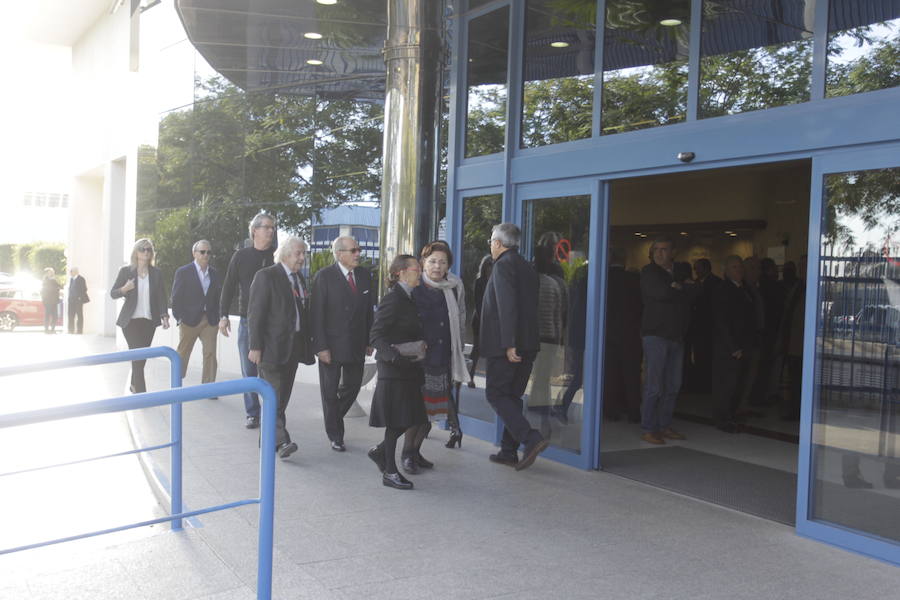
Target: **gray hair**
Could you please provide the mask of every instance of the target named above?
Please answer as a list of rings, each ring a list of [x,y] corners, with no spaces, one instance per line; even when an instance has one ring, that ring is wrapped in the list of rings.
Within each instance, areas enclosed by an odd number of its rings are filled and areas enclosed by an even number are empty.
[[[254,230],[262,225],[262,221],[265,219],[270,220],[274,226],[276,224],[275,217],[263,211],[261,211],[254,216],[251,220],[248,227],[249,236],[250,240],[254,240]]]
[[[520,229],[514,223],[501,223],[492,227],[491,240],[497,239],[504,248],[518,248],[521,235]]]
[[[286,240],[284,244],[278,247],[275,253],[275,260],[282,263],[284,258],[295,245],[301,245],[305,251],[308,249],[307,243],[297,236],[291,236]]]
[[[206,244],[209,248],[211,251],[211,245],[209,241],[204,239],[202,239],[195,242],[192,247],[192,253],[196,252],[201,244]]]
[[[342,240],[351,240],[356,244],[356,239],[351,236],[339,236],[333,240],[332,245],[332,252],[336,261],[340,250],[344,249],[343,247]]]

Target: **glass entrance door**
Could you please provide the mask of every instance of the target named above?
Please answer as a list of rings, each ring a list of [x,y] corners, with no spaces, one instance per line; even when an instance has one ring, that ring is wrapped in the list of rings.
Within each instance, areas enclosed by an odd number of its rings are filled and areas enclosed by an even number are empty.
[[[809,337],[803,356],[809,368],[804,397],[811,399],[810,420],[802,433],[801,477],[808,476],[809,485],[798,496],[798,531],[892,561],[900,562],[900,412],[900,148],[831,156],[815,163],[813,198],[820,197],[820,216],[815,249],[811,242],[809,269],[816,296],[806,300],[806,328],[816,334]]]

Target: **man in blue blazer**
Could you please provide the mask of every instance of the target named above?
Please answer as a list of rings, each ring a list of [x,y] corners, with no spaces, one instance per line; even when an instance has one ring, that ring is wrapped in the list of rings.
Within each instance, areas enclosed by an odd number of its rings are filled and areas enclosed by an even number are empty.
[[[219,300],[223,283],[218,272],[210,265],[211,245],[207,240],[200,240],[194,244],[192,250],[194,261],[179,268],[175,273],[171,301],[172,312],[179,326],[179,342],[177,350],[182,360],[182,378],[186,373],[188,364],[192,350],[197,339],[201,340],[203,357],[202,383],[214,382],[216,378],[217,366],[216,352],[219,314]]]

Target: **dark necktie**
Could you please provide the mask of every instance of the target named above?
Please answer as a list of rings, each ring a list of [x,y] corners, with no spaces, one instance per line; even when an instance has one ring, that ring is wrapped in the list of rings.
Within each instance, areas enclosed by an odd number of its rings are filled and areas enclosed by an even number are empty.
[[[350,287],[354,294],[357,293],[357,287],[354,280],[353,271],[350,271],[348,274],[347,279]]]
[[[297,273],[291,273],[291,277],[293,290],[293,294],[295,301],[298,317],[301,313],[301,309],[303,301],[303,295],[299,283],[299,277]]]

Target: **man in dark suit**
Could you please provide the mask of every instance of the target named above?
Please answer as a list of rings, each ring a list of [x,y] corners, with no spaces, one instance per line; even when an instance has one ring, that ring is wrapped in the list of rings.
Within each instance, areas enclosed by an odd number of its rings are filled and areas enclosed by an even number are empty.
[[[85,278],[79,274],[79,269],[73,266],[70,270],[70,277],[68,289],[67,300],[68,333],[72,333],[83,334],[83,305],[89,300]]]
[[[537,272],[519,253],[520,231],[516,224],[502,223],[493,228],[490,243],[491,254],[494,261],[492,274],[487,284],[482,305],[480,328],[480,353],[487,359],[486,398],[505,425],[499,452],[489,457],[493,462],[515,467],[517,471],[527,468],[549,444],[523,415],[523,394],[526,388],[540,344],[538,323],[539,279]],[[524,451],[521,461],[518,456],[518,446],[524,443]]]
[[[706,258],[698,258],[693,265],[696,285],[699,286],[699,291],[691,309],[691,318],[686,341],[685,351],[689,356],[692,363],[689,380],[692,391],[703,393],[709,393],[711,389],[712,377],[713,328],[712,317],[712,300],[715,289],[723,280],[711,272],[712,268],[710,260]]]
[[[641,391],[640,387],[642,352],[640,330],[642,305],[639,273],[625,270],[625,252],[619,248],[611,248],[607,287],[607,327],[604,344],[604,386],[603,415],[614,422],[626,416],[629,422],[638,423],[640,419]]]
[[[203,357],[202,383],[210,383],[216,381],[217,363],[216,353],[219,312],[219,301],[222,285],[220,276],[216,269],[209,264],[212,254],[210,243],[206,240],[199,240],[192,246],[194,261],[181,267],[176,271],[172,289],[171,304],[172,312],[179,326],[179,342],[177,350],[182,360],[182,378],[186,373],[191,353],[197,338],[201,341]]]
[[[713,364],[715,375],[713,392],[717,406],[716,416],[718,429],[729,433],[736,433],[738,429],[735,418],[745,386],[752,354],[758,346],[757,314],[753,298],[744,281],[744,263],[739,256],[732,255],[725,259],[725,279],[715,290],[713,298],[714,347]]]
[[[320,387],[326,433],[334,451],[345,451],[343,418],[355,401],[361,386],[365,356],[372,354],[372,348],[368,346],[369,333],[373,322],[373,310],[376,292],[369,270],[359,267],[361,249],[353,237],[343,236],[335,239],[332,247],[336,263],[319,271],[314,280],[311,301],[311,319],[314,351],[318,359]]]
[[[314,362],[310,345],[310,335],[308,307],[309,296],[305,280],[299,271],[305,261],[307,246],[300,238],[291,237],[277,251],[277,264],[258,270],[250,286],[247,316],[249,324],[249,346],[248,359],[257,366],[261,377],[272,385],[277,395],[276,450],[280,458],[285,459],[297,450],[297,444],[293,442],[286,428],[286,409],[290,399],[298,363],[310,364]]]

